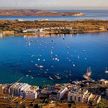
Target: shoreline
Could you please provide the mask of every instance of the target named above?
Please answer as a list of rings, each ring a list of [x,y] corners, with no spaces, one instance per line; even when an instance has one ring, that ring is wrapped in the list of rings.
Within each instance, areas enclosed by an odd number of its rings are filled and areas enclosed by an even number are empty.
[[[96,34],[101,33],[108,33],[108,31],[100,31],[102,32],[96,31],[98,32],[87,32],[83,33],[69,34],[42,34],[28,33],[24,33],[26,34],[22,33],[11,34],[9,33],[10,34],[5,34],[5,35],[1,33],[0,34],[0,38],[13,36],[14,37],[21,37],[19,36],[24,37],[36,37],[36,38],[41,37],[48,38],[46,37],[51,37],[55,36],[53,37],[62,36],[68,35],[71,36],[76,36],[82,34],[91,34],[98,33]]]
[[[104,20],[91,20],[75,21],[27,21],[11,20],[0,20],[0,35],[2,36],[15,35],[19,36],[19,35],[36,36],[49,36],[55,34],[53,35],[70,34],[80,34],[91,33],[95,33],[108,32],[108,20],[102,21]]]

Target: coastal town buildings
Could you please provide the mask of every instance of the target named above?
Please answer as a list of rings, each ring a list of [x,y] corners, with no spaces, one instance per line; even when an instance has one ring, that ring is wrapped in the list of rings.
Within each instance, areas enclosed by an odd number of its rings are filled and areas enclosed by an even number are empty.
[[[1,31],[0,32],[0,36],[3,36],[14,35],[15,31],[11,30],[3,30]]]
[[[38,89],[39,91],[39,87],[37,86],[32,86],[28,84],[24,83],[15,83],[11,85],[9,85],[5,86],[7,85],[2,86],[2,89],[3,93],[8,94],[12,96],[18,96],[23,98],[36,99],[38,94],[37,93]]]
[[[38,99],[43,100],[56,101],[60,102],[61,101],[67,102],[82,103],[88,104],[93,103],[91,104],[96,105],[100,103],[102,99],[103,98],[107,100],[108,94],[108,86],[103,86],[103,84],[106,84],[107,80],[91,81],[81,80],[83,81],[74,81],[71,83],[60,84],[56,84],[51,86],[47,86],[43,88],[39,88],[38,86],[33,86],[26,83],[22,83],[6,84],[0,84],[0,93],[5,94],[7,94],[13,97],[19,97],[23,99]],[[98,91],[99,92],[95,91],[95,87],[97,87]],[[103,90],[101,91],[100,87],[103,87]],[[105,93],[104,95],[102,94]]]
[[[78,88],[73,88],[70,92],[69,90],[68,97],[68,101],[71,102],[73,101],[77,103],[90,103],[91,101],[95,104],[98,104],[101,100],[101,96],[100,95],[96,95],[91,93],[86,89]]]
[[[0,38],[3,38],[3,35],[0,31]]]
[[[59,93],[59,100],[63,99],[64,95],[69,91],[67,87],[65,87],[65,88],[60,90]]]
[[[73,88],[70,92],[69,90],[68,96],[68,100],[69,102],[73,101],[78,102],[84,102],[85,95],[88,93],[88,90],[82,90],[79,88]]]
[[[50,87],[42,89],[41,93],[41,97],[42,96],[44,97],[45,95],[47,99],[48,98],[51,100],[55,101],[59,100],[57,101],[63,101],[61,100],[68,102],[83,103],[87,103],[88,105],[91,101],[93,104],[98,104],[101,100],[101,95],[94,94],[91,92],[86,88],[83,88],[79,85],[84,83],[84,81],[80,82],[79,80],[79,82],[77,81],[75,82],[74,80],[73,84],[67,83],[68,84],[59,85],[61,84],[56,84],[56,85],[49,88]],[[86,80],[85,83],[87,83]]]

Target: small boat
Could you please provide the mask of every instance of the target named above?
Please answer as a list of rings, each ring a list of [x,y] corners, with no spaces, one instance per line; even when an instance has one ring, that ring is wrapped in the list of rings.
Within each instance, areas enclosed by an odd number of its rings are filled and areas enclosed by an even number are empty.
[[[51,49],[51,54],[52,56],[53,52]]]
[[[29,41],[28,46],[31,46],[31,43]]]
[[[47,60],[43,59],[43,63],[44,62]]]
[[[108,74],[108,70],[106,66],[106,68],[105,73]]]
[[[36,67],[41,69],[45,67],[42,65],[35,64]]]
[[[34,79],[34,77],[32,76],[29,77],[32,79]]]
[[[80,56],[76,57],[79,59],[80,59]]]
[[[50,75],[49,78],[50,80],[54,80],[53,79]]]
[[[53,58],[54,61],[58,61],[59,62],[60,61],[59,58],[55,57],[57,58]]]
[[[73,68],[74,67],[77,65],[73,64]]]
[[[59,80],[61,79],[61,77],[57,75],[55,75],[55,78]]]
[[[39,61],[40,61],[40,58],[36,59]]]
[[[29,75],[26,75],[26,77],[29,77]]]
[[[83,75],[84,79],[89,80],[91,79],[91,75],[92,73],[90,66],[88,69],[87,67],[87,72]]]

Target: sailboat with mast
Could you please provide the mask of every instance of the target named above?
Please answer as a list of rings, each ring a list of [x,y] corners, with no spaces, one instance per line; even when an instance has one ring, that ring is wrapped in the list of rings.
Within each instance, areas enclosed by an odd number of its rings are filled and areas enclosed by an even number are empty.
[[[83,76],[83,78],[87,80],[91,80],[91,73],[92,75],[91,67],[88,67],[86,72]]]
[[[105,73],[108,74],[108,68],[106,67]]]

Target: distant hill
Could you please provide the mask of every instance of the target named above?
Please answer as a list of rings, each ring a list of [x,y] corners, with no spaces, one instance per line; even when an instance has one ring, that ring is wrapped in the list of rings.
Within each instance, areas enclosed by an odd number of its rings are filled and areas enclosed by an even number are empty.
[[[15,10],[4,10],[0,9],[0,16],[84,16],[84,13],[78,12],[60,12],[52,11],[38,10],[32,10],[34,9],[31,10],[27,9],[23,10],[25,9]]]

